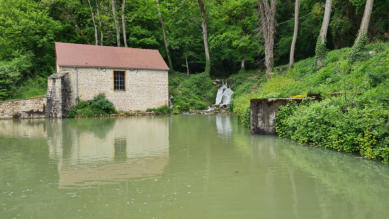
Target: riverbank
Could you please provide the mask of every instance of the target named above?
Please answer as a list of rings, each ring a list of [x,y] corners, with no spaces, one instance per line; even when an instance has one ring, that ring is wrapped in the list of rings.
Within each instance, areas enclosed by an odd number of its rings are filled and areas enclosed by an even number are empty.
[[[351,153],[358,153],[365,158],[389,162],[389,43],[376,43],[369,45],[359,54],[359,58],[351,64],[348,60],[351,48],[345,48],[328,52],[323,68],[316,68],[314,57],[298,61],[290,71],[287,66],[279,66],[275,68],[271,79],[266,79],[263,72],[256,70],[240,72],[225,79],[234,92],[231,103],[228,110],[238,115],[241,124],[247,128],[250,123],[250,100],[256,98],[281,98],[296,97],[303,98],[310,95],[318,95],[324,100],[317,103],[308,103],[283,107],[280,114],[276,120],[276,131],[279,136],[286,137],[298,142]],[[150,109],[151,114],[178,114],[186,112],[200,112],[215,103],[215,98],[219,85],[206,74],[202,73],[188,76],[182,73],[169,74],[169,94],[174,104],[172,110],[166,106],[160,109]],[[92,107],[92,103],[86,102],[70,111],[70,117],[89,117],[116,114],[115,110],[111,109],[110,104],[102,104],[98,101],[97,110]],[[127,116],[123,114],[119,116]]]
[[[347,59],[351,49],[347,48],[331,51],[327,55],[324,67],[316,68],[314,57],[298,61],[290,71],[287,66],[280,66],[276,67],[271,79],[267,80],[264,76],[264,72],[252,71],[242,72],[231,76],[226,80],[234,92],[233,98],[229,109],[238,115],[241,124],[248,127],[250,123],[250,99],[261,98],[305,97],[310,94],[320,95],[323,101],[315,103],[309,103],[284,107],[277,119],[277,135],[290,138],[294,141],[345,152],[358,153],[365,158],[389,162],[389,43],[374,43],[366,46],[366,49],[362,51],[358,60],[351,65]],[[176,100],[185,100],[187,104],[182,109],[179,103],[175,112],[180,111],[203,109],[214,101],[216,89],[212,84],[212,80],[201,74],[187,77],[183,74],[170,75],[170,92]]]

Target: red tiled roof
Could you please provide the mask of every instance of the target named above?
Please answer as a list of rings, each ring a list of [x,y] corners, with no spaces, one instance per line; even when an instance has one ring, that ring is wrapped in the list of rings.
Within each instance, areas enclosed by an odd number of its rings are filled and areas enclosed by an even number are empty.
[[[57,65],[62,66],[92,67],[105,67],[120,68],[143,69],[169,70],[168,66],[160,54],[158,50],[129,48],[105,46],[87,45],[81,44],[65,43],[55,42],[56,51]]]

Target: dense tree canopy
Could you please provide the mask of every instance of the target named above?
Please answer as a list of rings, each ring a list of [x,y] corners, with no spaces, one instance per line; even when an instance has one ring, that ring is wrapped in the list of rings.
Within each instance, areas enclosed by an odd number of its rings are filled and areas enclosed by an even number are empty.
[[[45,77],[55,71],[54,41],[95,44],[97,40],[99,44],[117,46],[116,28],[112,11],[112,2],[114,2],[118,25],[125,23],[125,34],[119,34],[122,47],[124,44],[123,35],[129,47],[137,47],[158,49],[167,61],[166,51],[156,1],[152,0],[126,0],[123,9],[122,0],[5,0],[1,0],[0,7],[0,99],[12,97],[12,89],[27,79],[41,76]],[[243,69],[264,68],[264,40],[261,31],[257,0],[204,0],[212,67],[211,75],[225,76]],[[178,71],[194,73],[203,72],[205,66],[204,45],[201,25],[202,19],[198,2],[194,0],[160,0],[159,3],[169,49],[174,69]],[[326,47],[330,49],[352,46],[360,26],[366,0],[333,0]],[[300,0],[299,26],[295,52],[295,61],[315,55],[316,42],[319,34],[325,7],[325,0]],[[274,65],[288,64],[294,26],[294,0],[277,0],[276,25],[274,52]],[[389,39],[389,0],[375,1],[368,34],[370,41],[385,41]],[[125,22],[120,19],[125,17]]]

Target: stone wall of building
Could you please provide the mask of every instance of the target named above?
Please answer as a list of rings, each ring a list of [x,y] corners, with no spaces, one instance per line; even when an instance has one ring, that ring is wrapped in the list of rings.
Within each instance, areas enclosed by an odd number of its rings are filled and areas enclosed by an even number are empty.
[[[38,97],[36,98],[32,98],[17,100],[6,101],[0,102],[0,119],[8,119],[17,118],[30,119],[43,118],[45,117],[46,101],[46,97]]]
[[[90,100],[100,93],[104,93],[109,101],[110,100],[118,111],[132,111],[139,110],[144,111],[149,108],[156,108],[164,105],[168,105],[168,71],[160,70],[145,70],[123,69],[94,68],[58,67],[59,73],[68,72],[69,76],[69,81],[72,92],[69,93],[70,97],[69,101],[70,105],[75,105],[77,97],[81,100]],[[125,71],[125,91],[114,91],[114,71]]]

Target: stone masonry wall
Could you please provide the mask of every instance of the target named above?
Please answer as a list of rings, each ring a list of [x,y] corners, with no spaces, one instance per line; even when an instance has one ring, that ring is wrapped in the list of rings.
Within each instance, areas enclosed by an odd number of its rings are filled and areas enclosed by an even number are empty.
[[[46,101],[46,97],[36,97],[38,98],[33,98],[18,100],[16,100],[0,102],[0,119],[5,119],[20,118],[27,119],[44,118],[45,116]]]
[[[77,96],[82,100],[90,100],[100,93],[104,93],[109,101],[110,100],[118,111],[132,111],[139,110],[144,111],[149,108],[156,108],[164,105],[168,105],[168,71],[158,70],[143,70],[121,69],[95,68],[85,68],[63,67],[58,67],[59,72],[68,72],[69,76],[69,81],[71,89],[69,103],[73,106],[75,105]],[[113,74],[114,71],[125,71],[125,91],[114,91]]]
[[[250,112],[251,134],[276,135],[275,124],[275,119],[280,107],[287,104],[291,102],[300,102],[304,99],[298,98],[269,98],[265,99],[252,99],[250,105]]]
[[[71,106],[70,103],[70,99],[72,91],[71,92],[70,79],[69,74],[65,72],[66,73],[58,73],[51,75],[48,79],[48,87],[46,97],[47,97],[46,118],[61,118],[65,117],[67,113]]]

